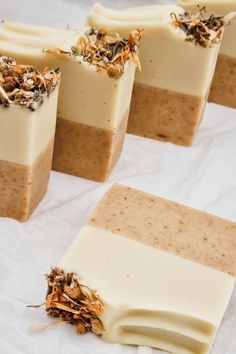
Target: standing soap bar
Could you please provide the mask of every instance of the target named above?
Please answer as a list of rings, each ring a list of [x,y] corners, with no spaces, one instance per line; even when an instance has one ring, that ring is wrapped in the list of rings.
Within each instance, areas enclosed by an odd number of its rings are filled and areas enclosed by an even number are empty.
[[[139,31],[134,31],[127,40],[122,38],[116,33],[109,35],[105,30],[88,29],[83,36],[79,37],[78,41],[72,48],[72,53],[68,53],[67,62],[61,63],[62,71],[68,77],[63,90],[63,96],[58,113],[55,147],[53,161],[53,166],[55,170],[102,182],[106,180],[116,163],[121,153],[126,132],[132,91],[137,57],[137,52],[140,35]]]
[[[29,64],[32,63],[38,67],[59,67],[62,73],[62,78],[59,96],[55,145],[53,160],[53,169],[66,173],[102,182],[108,178],[120,155],[122,149],[126,131],[138,49],[141,34],[137,31],[127,35],[126,39],[114,33],[110,35],[102,30],[85,30],[81,31],[49,29],[35,26],[30,26],[4,21],[0,27],[0,49],[3,53],[14,55],[17,61]]]
[[[160,5],[146,6],[118,11],[110,10],[95,3],[86,21],[91,26],[101,26],[118,32],[123,36],[133,28],[145,28],[140,48],[140,59],[142,70],[136,74],[128,126],[128,132],[134,134],[187,146],[191,145],[195,136],[202,118],[212,79],[219,49],[219,44],[222,34],[222,25],[220,21],[217,26],[211,27],[212,23],[201,23],[202,14],[185,16],[182,8],[175,6],[166,6]],[[199,30],[205,26],[206,32],[198,36]]]
[[[45,71],[41,73],[31,66],[21,65],[17,65],[12,58],[1,56],[0,59],[0,216],[11,217],[23,222],[27,220],[46,192],[51,168],[54,139],[55,132],[57,103],[60,74],[54,71]]]
[[[209,96],[209,101],[231,107],[236,109],[236,42],[235,38],[236,30],[236,17],[230,20],[230,25],[226,27],[219,54],[215,72]],[[213,13],[219,16],[225,15],[228,13],[236,11],[236,0],[206,0],[202,1],[194,0],[178,0],[178,4],[183,7],[187,11],[194,13],[198,11],[197,6],[204,7],[208,13]]]
[[[207,354],[210,350],[226,309],[235,284],[236,268],[236,224],[194,209],[120,185],[114,185],[101,200],[87,224],[81,230],[59,264],[48,276],[49,287],[46,303],[46,310],[50,316],[59,318],[75,325],[78,333],[90,331],[100,335],[102,339],[109,342],[142,345],[159,348],[178,354]]]

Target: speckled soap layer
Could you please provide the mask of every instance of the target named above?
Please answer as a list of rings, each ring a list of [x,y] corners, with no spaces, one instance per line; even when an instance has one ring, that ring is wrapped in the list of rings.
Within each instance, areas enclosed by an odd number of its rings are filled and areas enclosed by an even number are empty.
[[[114,131],[97,128],[63,119],[57,119],[56,135],[53,159],[53,169],[59,171],[101,182],[106,180],[118,159],[122,150],[127,124],[128,113],[126,113],[118,129]]]
[[[234,108],[236,108],[236,58],[231,58],[225,55],[220,54],[217,62],[216,69],[211,88],[209,97],[209,101],[215,103],[220,104]]]
[[[201,120],[206,100],[200,97],[196,97],[157,88],[138,83],[134,84],[128,127],[128,133],[164,141],[169,141],[176,144],[188,146],[192,144],[193,139],[196,133]]]
[[[1,160],[0,163],[0,216],[14,218],[20,221],[26,221],[43,197],[47,190],[49,177],[51,169],[53,146],[54,141],[52,140],[48,146],[39,156],[33,164],[28,166]]]
[[[119,185],[115,185],[104,197],[97,207],[89,222],[89,224],[127,237],[157,248],[217,269],[230,274],[236,277],[236,260],[235,256],[236,248],[236,224],[204,212],[200,211],[127,187]]]

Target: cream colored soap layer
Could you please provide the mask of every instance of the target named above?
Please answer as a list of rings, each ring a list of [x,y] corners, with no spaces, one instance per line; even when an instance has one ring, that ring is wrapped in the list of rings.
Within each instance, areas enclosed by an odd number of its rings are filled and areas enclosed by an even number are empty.
[[[232,222],[193,208],[135,189],[119,184],[115,184],[106,193],[96,207],[88,222],[91,225],[111,232],[120,234],[150,246],[182,257],[229,274],[236,278],[236,261],[235,257],[236,249],[236,223]]]
[[[75,122],[107,130],[112,130],[119,127],[122,119],[129,108],[135,71],[135,64],[129,61],[125,66],[125,73],[118,79],[110,78],[105,71],[97,72],[96,67],[85,62],[81,63],[72,59],[70,61],[61,59],[60,64],[63,78],[58,108],[58,117],[66,119]]]
[[[179,6],[183,7],[184,9],[193,12],[191,13],[195,13],[198,11],[197,7],[198,3],[201,7],[206,6],[207,11],[209,14],[213,13],[219,15],[225,15],[233,11],[236,11],[236,0],[199,0],[201,1],[195,0],[178,0],[177,2]],[[230,22],[230,26],[226,27],[225,30],[224,35],[220,49],[220,53],[231,57],[236,58],[236,45],[235,41],[236,25],[236,18],[233,18]]]
[[[76,43],[80,32],[72,31],[70,36],[66,30],[64,35],[60,36],[61,30],[52,30],[53,37],[47,37],[45,34],[46,29],[33,26],[27,26],[16,23],[4,22],[0,28],[0,48],[3,53],[15,58],[17,62],[34,65],[41,70],[46,66],[53,68],[60,67],[62,74],[58,105],[58,117],[64,119],[93,127],[109,130],[113,130],[119,127],[122,119],[129,109],[133,82],[135,71],[135,67],[134,63],[130,62],[125,65],[125,73],[118,79],[113,79],[108,76],[106,71],[97,72],[96,67],[85,62],[80,62],[76,59],[47,53],[41,53],[43,48],[57,47],[64,50],[70,50],[70,47]]]
[[[49,144],[54,138],[56,119],[56,112],[55,108],[57,104],[58,88],[57,86],[48,98],[46,95],[44,98],[44,102],[33,112],[23,107],[13,104],[6,108],[0,105],[0,160],[26,165],[31,165],[41,153],[47,148]]]
[[[178,14],[184,11],[182,8],[174,6],[161,6],[161,5],[136,8],[120,11],[110,10],[101,6],[100,4],[95,4],[86,20],[89,26],[99,27],[103,26],[110,30],[119,32],[122,36],[126,36],[132,29],[145,27],[146,31],[141,41],[140,53],[139,53],[142,70],[136,74],[135,81],[147,85],[185,94],[201,97],[206,97],[210,86],[213,75],[219,49],[218,45],[211,48],[203,48],[186,41],[184,32],[170,24],[171,19],[169,15],[173,12]]]
[[[182,347],[185,340],[189,347],[197,340],[199,349],[198,353],[207,353],[211,345],[228,303],[234,286],[234,278],[222,272],[145,245],[114,233],[90,226],[85,226],[81,231],[63,258],[59,266],[67,272],[76,272],[81,282],[96,290],[104,302],[105,310],[101,318],[105,327],[103,337],[106,341],[151,345],[157,347],[168,350],[172,350],[177,353],[194,353]],[[169,340],[164,341],[159,338],[160,332],[164,330],[169,332]],[[183,336],[181,343],[173,345],[175,334]]]

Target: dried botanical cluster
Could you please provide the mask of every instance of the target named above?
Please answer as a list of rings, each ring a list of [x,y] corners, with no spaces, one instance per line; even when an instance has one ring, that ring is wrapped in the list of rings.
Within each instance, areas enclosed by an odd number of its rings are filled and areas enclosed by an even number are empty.
[[[57,48],[44,50],[46,51],[44,52],[60,54],[66,54],[78,58],[78,60],[85,61],[98,67],[98,70],[105,69],[110,77],[118,78],[124,73],[124,65],[129,59],[133,59],[136,65],[140,68],[140,64],[138,54],[139,42],[143,34],[144,30],[136,30],[131,32],[128,39],[123,39],[116,33],[109,33],[104,29],[91,28],[82,36],[80,36],[76,44],[72,47],[70,52],[63,51]]]
[[[60,80],[60,73],[58,68],[56,71],[46,69],[40,74],[33,66],[23,65],[17,65],[13,59],[5,56],[0,56],[0,103],[7,107],[12,103],[22,106],[34,111],[39,104],[43,102],[43,97],[50,94],[54,89]]]
[[[103,311],[103,305],[97,294],[84,285],[80,284],[74,272],[65,274],[64,271],[58,268],[53,268],[47,277],[48,287],[48,291],[46,299],[46,311],[50,317],[58,318],[71,324],[76,326],[76,330],[78,334],[83,334],[90,331],[98,335],[102,334],[103,330],[103,326],[102,323],[98,317]]]
[[[216,44],[220,42],[222,36],[222,32],[223,28],[226,24],[223,16],[216,16],[213,14],[208,17],[204,17],[204,12],[206,12],[206,8],[199,8],[199,12],[195,15],[193,15],[189,12],[186,12],[177,16],[175,13],[172,13],[171,16],[173,20],[172,23],[180,28],[185,32],[187,37],[186,40],[192,42],[197,45],[204,47],[208,47],[208,46]]]

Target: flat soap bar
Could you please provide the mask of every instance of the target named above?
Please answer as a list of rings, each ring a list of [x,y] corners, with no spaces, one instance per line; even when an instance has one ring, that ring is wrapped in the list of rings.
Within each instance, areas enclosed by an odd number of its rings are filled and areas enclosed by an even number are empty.
[[[226,26],[218,58],[215,72],[209,96],[209,101],[231,107],[236,108],[236,43],[235,39],[236,27],[236,17],[230,20],[230,26]],[[203,7],[205,6],[208,13],[210,14],[214,13],[217,15],[225,15],[231,12],[236,12],[236,0],[199,0],[178,0],[178,5],[182,6],[187,11],[194,13],[198,11],[197,6]]]
[[[21,65],[17,65],[15,61],[8,57],[0,56],[0,216],[14,218],[20,221],[26,221],[46,193],[51,167],[55,132],[57,103],[60,75],[58,71],[47,71],[39,72],[31,66]]]
[[[48,277],[49,293],[46,307],[50,316],[62,318],[75,325],[78,332],[83,333],[90,330],[101,335],[102,339],[108,342],[142,345],[159,348],[178,354],[204,354],[209,353],[227,306],[235,284],[236,266],[236,224],[194,209],[120,185],[114,185],[101,200],[89,221],[81,230],[59,264],[58,268],[54,268]]]
[[[211,35],[201,44],[195,42],[193,37],[183,30],[184,26],[176,25],[182,23],[174,20],[184,14],[183,8],[172,5],[158,5],[129,8],[118,11],[106,8],[96,3],[88,14],[87,25],[96,27],[100,26],[119,33],[124,37],[132,28],[145,28],[145,32],[140,45],[140,59],[142,70],[136,74],[128,126],[129,133],[170,142],[187,146],[191,145],[198,129],[205,107],[214,71],[219,48],[219,41],[212,41],[217,32],[211,31]],[[218,40],[222,36],[219,31]],[[198,23],[198,19],[191,22]]]
[[[85,29],[80,31],[51,29],[5,21],[0,26],[0,50],[5,54],[14,56],[18,62],[33,65],[39,68],[46,67],[59,67],[62,73],[61,87],[59,95],[53,164],[53,169],[65,173],[101,182],[106,180],[120,156],[126,132],[136,63],[132,58],[136,51],[139,38],[134,35],[132,43],[122,38],[117,34],[109,35],[104,31]]]

